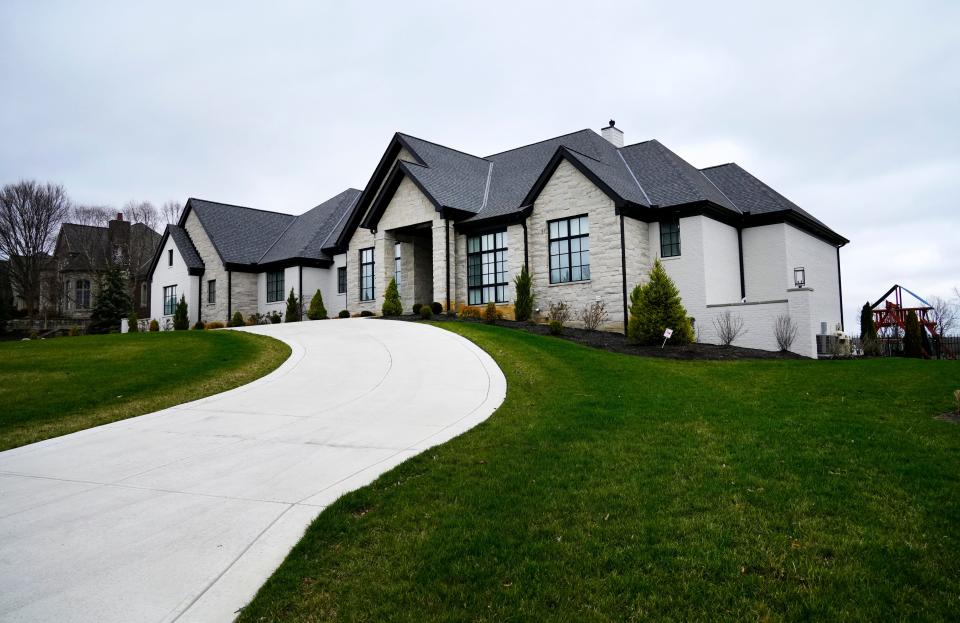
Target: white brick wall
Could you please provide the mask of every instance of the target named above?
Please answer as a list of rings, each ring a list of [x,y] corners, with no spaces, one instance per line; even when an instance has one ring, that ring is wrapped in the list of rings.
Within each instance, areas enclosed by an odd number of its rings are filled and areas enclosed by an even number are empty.
[[[162,255],[153,273],[151,291],[151,319],[157,319],[162,329],[168,321],[172,322],[173,314],[163,315],[163,287],[176,286],[177,301],[185,294],[188,307],[188,314],[191,324],[196,321],[197,301],[197,276],[190,276],[179,249],[175,244],[172,237],[168,237],[162,251]],[[173,250],[173,266],[168,265],[168,254],[169,250]]]

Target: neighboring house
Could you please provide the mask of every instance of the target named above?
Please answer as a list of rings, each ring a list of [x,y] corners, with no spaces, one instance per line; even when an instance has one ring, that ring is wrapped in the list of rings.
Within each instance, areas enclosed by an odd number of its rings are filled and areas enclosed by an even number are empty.
[[[178,224],[167,226],[151,266],[152,294],[151,317],[163,321],[172,319],[175,306],[182,296],[187,302],[190,321],[226,321],[237,311],[246,318],[253,314],[285,313],[287,297],[292,289],[307,309],[315,292],[319,289],[327,309],[333,314],[346,307],[344,272],[345,256],[330,243],[338,238],[349,214],[360,194],[359,190],[349,189],[299,216],[195,199],[188,199]]]
[[[134,309],[140,317],[149,317],[150,307],[147,274],[161,236],[144,224],[125,221],[119,212],[117,218],[110,221],[107,227],[90,226],[66,223],[61,226],[54,252],[52,269],[59,297],[50,297],[56,301],[59,317],[82,321],[89,320],[99,289],[100,279],[113,262],[118,263],[127,270],[131,297]]]
[[[727,311],[743,317],[747,331],[735,344],[775,350],[773,326],[778,315],[789,315],[801,329],[793,350],[816,357],[816,334],[842,324],[839,248],[849,241],[734,163],[699,170],[655,140],[624,146],[623,133],[612,122],[599,133],[583,130],[482,158],[401,133],[394,135],[363,192],[349,190],[319,207],[335,203],[328,221],[251,210],[191,199],[179,225],[195,249],[182,251],[165,236],[166,254],[153,273],[154,317],[166,315],[158,313],[164,287],[188,288],[187,298],[200,296],[199,278],[205,269],[233,273],[233,306],[215,308],[217,319],[225,319],[227,310],[266,311],[267,282],[274,284],[265,267],[282,268],[286,292],[306,265],[293,251],[298,244],[282,244],[291,229],[302,239],[321,236],[316,282],[340,285],[337,302],[326,308],[379,313],[388,281],[396,277],[403,306],[438,301],[448,310],[493,302],[510,318],[514,295],[513,278],[523,264],[528,264],[541,317],[551,302],[563,300],[576,311],[600,299],[611,313],[607,329],[622,330],[626,321],[629,292],[644,280],[657,257],[676,283],[702,342],[716,342],[714,319]],[[182,254],[201,257],[177,273],[163,263]]]

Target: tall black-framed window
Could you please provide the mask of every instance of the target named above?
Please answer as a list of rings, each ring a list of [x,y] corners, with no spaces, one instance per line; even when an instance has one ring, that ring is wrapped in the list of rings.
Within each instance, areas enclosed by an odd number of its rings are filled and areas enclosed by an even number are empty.
[[[401,243],[397,241],[394,245],[394,277],[398,288],[401,284],[402,265],[401,258]]]
[[[169,248],[168,253],[168,266],[172,266],[173,264],[173,250]]]
[[[274,302],[284,301],[284,270],[269,271],[266,276],[266,299],[267,303]]]
[[[167,286],[163,288],[163,315],[172,315],[174,314],[177,303],[176,285],[171,286]]]
[[[207,285],[207,303],[210,305],[216,304],[216,280],[208,280]]]
[[[89,280],[80,279],[75,282],[75,301],[77,309],[88,309],[91,305],[91,285]]]
[[[360,301],[374,301],[374,247],[362,249],[359,252],[360,266],[359,277]]]
[[[589,228],[588,217],[584,215],[570,218],[548,221],[550,262],[550,283],[560,283],[590,280]]]
[[[476,305],[492,302],[499,303],[506,302],[508,285],[507,274],[507,247],[505,230],[469,237],[467,243],[467,263],[468,305]]]
[[[678,219],[667,220],[660,223],[660,233],[661,257],[673,257],[681,255],[680,234],[679,223]]]
[[[347,267],[337,267],[337,294],[345,294],[347,286]]]

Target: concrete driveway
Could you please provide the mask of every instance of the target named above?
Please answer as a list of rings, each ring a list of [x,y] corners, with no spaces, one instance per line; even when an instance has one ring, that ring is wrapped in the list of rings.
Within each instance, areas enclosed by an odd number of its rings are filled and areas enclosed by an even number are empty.
[[[358,488],[420,451],[455,437],[488,417],[505,399],[506,380],[491,358],[470,342],[451,333],[425,325],[369,319],[354,319],[254,327],[245,330],[277,337],[292,346],[293,354],[277,371],[246,386],[199,401],[0,453],[0,621],[230,621],[276,568],[313,518],[343,493]]]

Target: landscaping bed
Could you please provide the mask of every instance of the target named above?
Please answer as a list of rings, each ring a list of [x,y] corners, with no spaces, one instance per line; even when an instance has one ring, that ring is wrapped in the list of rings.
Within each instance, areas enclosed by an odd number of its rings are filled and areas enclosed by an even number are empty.
[[[562,334],[556,337],[587,346],[613,352],[642,356],[684,360],[728,360],[751,359],[805,359],[801,356],[790,352],[781,352],[747,348],[697,343],[678,345],[668,343],[663,347],[631,344],[622,333],[565,327]],[[542,335],[550,335],[549,328],[546,324],[524,321],[497,320],[496,325]],[[481,320],[463,319],[442,314],[432,317],[433,322],[482,324]],[[422,322],[419,316],[405,315],[389,319]]]

